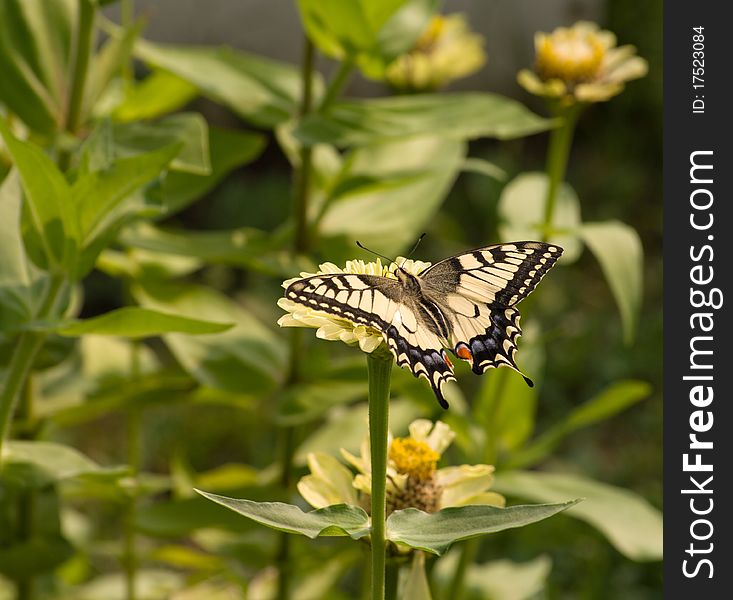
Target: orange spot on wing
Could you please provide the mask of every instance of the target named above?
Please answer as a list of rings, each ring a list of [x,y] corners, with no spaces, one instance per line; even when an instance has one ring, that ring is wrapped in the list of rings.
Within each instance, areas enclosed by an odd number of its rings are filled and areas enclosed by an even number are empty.
[[[453,368],[453,365],[448,356],[446,353],[443,353],[443,357],[447,365],[451,368]]]
[[[460,346],[456,351],[456,355],[460,358],[467,361],[471,361],[473,357],[468,347],[464,346]]]

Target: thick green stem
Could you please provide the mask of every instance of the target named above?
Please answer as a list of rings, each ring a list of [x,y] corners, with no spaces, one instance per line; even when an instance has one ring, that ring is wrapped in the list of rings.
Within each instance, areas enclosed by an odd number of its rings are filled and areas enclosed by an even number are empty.
[[[385,586],[385,600],[397,600],[398,585],[400,566],[394,561],[388,561],[386,565]]]
[[[5,381],[0,392],[0,466],[2,462],[2,453],[3,445],[8,433],[17,402],[18,395],[25,384],[36,356],[48,335],[44,332],[27,331],[21,334],[18,339],[9,365],[5,377]],[[54,312],[57,299],[65,280],[62,276],[54,275],[50,277],[43,302],[37,316],[39,320],[47,319]]]
[[[564,181],[575,125],[582,105],[577,104],[567,108],[558,109],[556,116],[560,121],[560,125],[551,131],[546,167],[546,172],[548,179],[548,185],[542,231],[542,239],[546,242],[551,232],[559,187]]]
[[[369,423],[371,466],[371,579],[372,600],[384,600],[385,596],[386,539],[385,534],[386,506],[386,489],[390,380],[393,358],[386,348],[381,347],[367,355],[369,394]]]

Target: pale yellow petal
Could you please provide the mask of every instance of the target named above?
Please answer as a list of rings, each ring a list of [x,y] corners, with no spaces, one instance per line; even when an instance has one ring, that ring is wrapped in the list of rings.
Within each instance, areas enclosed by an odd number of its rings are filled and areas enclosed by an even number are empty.
[[[341,499],[341,502],[349,504],[355,504],[357,500],[352,484],[353,475],[351,471],[335,458],[332,456],[322,452],[316,452],[307,454],[307,463],[310,470],[314,476],[327,482]]]
[[[408,427],[409,435],[414,439],[420,441],[426,441],[428,435],[433,427],[433,423],[427,419],[415,419]]]
[[[442,454],[452,442],[455,438],[456,434],[447,424],[441,421],[437,421],[427,438],[426,441],[431,448],[436,452],[442,455]]]
[[[506,506],[506,499],[500,493],[487,491],[465,499],[459,503],[455,504],[455,506],[475,505],[479,504],[496,506],[502,508]]]
[[[298,491],[301,495],[309,504],[315,508],[321,508],[336,504],[340,504],[345,502],[327,482],[312,475],[306,475],[300,479],[297,485]]]
[[[441,508],[460,505],[467,499],[488,490],[493,480],[493,467],[486,465],[464,465],[455,467],[448,467],[438,470],[436,474],[439,485],[443,487],[440,503]]]

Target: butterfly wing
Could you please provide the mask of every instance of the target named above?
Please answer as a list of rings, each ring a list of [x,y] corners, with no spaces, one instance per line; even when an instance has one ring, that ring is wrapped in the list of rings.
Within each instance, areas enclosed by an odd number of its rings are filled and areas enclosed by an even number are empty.
[[[450,320],[451,328],[450,342],[457,356],[471,362],[474,373],[481,374],[491,367],[508,366],[520,372],[514,359],[521,331],[519,323],[520,315],[515,306],[532,292],[545,274],[555,263],[562,253],[562,248],[547,243],[527,241],[490,246],[452,257],[434,265],[420,275],[427,292],[441,299],[439,303],[447,308],[444,312]]]
[[[375,328],[381,332],[398,365],[409,368],[414,375],[428,380],[442,407],[448,407],[442,392],[444,382],[454,379],[452,366],[443,348],[447,340],[434,330],[434,325],[427,312],[430,308],[423,307],[418,296],[408,293],[399,281],[387,277],[353,274],[330,274],[310,277],[295,281],[286,290],[285,297],[297,303],[350,322]]]

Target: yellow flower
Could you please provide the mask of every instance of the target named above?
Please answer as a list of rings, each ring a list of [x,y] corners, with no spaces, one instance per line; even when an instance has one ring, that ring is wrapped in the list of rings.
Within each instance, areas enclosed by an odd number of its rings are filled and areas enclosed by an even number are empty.
[[[492,483],[494,467],[489,465],[466,465],[436,468],[441,456],[456,436],[448,425],[440,421],[434,423],[425,419],[418,419],[410,424],[408,438],[390,438],[387,471],[387,514],[397,510],[412,507],[428,512],[435,512],[447,507],[474,504],[487,504],[504,507],[505,497],[488,490]],[[342,449],[342,456],[359,472],[356,476],[335,458],[323,453],[310,453],[307,462],[312,473],[299,480],[298,490],[308,503],[317,508],[343,503],[368,507],[371,490],[371,469],[369,441],[365,440],[361,446],[360,457]]]
[[[411,50],[394,60],[387,68],[385,75],[387,82],[396,89],[410,91],[432,90],[443,86],[456,79],[468,76],[482,67],[486,61],[486,55],[483,49],[483,37],[471,32],[464,16],[460,14],[434,16],[427,28]]]
[[[604,102],[624,90],[624,82],[645,76],[648,70],[647,61],[636,55],[636,49],[630,45],[616,47],[616,36],[610,31],[600,30],[595,23],[580,21],[569,28],[559,27],[549,34],[541,32],[535,33],[535,72],[523,68],[517,76],[518,81],[528,92],[544,97],[561,99],[566,105],[575,102]]]
[[[316,336],[321,339],[330,340],[338,340],[351,345],[358,344],[361,350],[368,353],[373,352],[383,341],[383,334],[377,329],[353,322],[343,317],[339,317],[331,314],[298,304],[286,298],[282,298],[277,302],[278,306],[288,312],[277,321],[281,327],[306,327],[317,328]],[[317,273],[301,272],[300,277],[284,281],[281,287],[285,288],[299,279],[318,275],[342,273],[376,275],[396,279],[395,271],[398,265],[410,274],[417,275],[429,267],[430,263],[399,257],[388,266],[382,265],[381,260],[366,263],[361,260],[348,261],[343,269],[331,263],[320,264]]]

